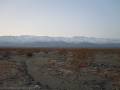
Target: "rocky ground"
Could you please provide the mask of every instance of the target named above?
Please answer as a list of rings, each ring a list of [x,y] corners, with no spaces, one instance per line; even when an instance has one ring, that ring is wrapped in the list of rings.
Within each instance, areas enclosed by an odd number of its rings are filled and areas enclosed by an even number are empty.
[[[0,90],[120,90],[120,49],[0,49]]]

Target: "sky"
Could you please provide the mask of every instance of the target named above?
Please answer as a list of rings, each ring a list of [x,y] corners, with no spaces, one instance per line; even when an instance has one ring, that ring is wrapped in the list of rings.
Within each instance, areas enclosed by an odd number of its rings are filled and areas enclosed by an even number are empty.
[[[107,38],[120,38],[120,0],[0,0],[0,34],[1,36],[8,35],[15,35],[13,36],[20,35],[29,35],[48,36],[63,36],[67,37],[76,36],[98,37]]]

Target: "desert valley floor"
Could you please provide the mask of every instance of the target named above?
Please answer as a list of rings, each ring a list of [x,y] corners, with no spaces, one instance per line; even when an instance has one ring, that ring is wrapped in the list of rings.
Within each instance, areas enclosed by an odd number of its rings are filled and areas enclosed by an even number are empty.
[[[0,51],[0,90],[120,90],[120,49],[90,49],[84,48],[80,49],[76,48],[47,48],[1,48]]]

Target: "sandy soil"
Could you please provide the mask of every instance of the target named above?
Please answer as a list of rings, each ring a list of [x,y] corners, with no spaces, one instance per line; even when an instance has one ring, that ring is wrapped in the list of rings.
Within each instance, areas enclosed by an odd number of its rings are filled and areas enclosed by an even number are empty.
[[[120,49],[46,49],[28,49],[30,48],[24,49],[19,48],[15,49],[9,49],[5,48],[7,49],[0,49],[0,90],[120,90]]]

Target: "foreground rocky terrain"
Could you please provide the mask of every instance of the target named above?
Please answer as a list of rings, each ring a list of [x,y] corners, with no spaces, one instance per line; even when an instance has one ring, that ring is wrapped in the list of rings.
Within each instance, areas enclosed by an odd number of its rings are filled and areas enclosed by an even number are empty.
[[[13,49],[7,48],[1,48],[0,51],[0,90],[120,90],[120,49],[66,49],[40,48],[11,48]]]

